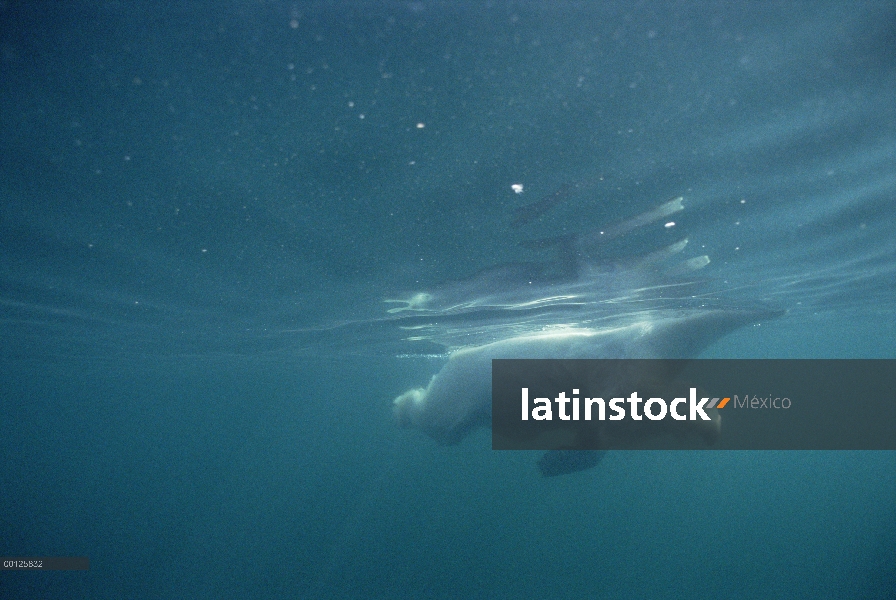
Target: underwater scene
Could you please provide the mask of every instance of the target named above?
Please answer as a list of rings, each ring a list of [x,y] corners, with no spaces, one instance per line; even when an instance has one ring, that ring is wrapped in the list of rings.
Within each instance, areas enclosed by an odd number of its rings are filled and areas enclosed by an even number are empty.
[[[896,6],[891,2],[278,1],[268,0],[0,2],[0,557],[87,557],[89,570],[0,571],[1,598],[366,598],[371,599],[896,598],[896,451],[617,450],[553,452],[491,449],[491,359],[896,359]],[[710,442],[726,431],[717,421],[701,434]]]

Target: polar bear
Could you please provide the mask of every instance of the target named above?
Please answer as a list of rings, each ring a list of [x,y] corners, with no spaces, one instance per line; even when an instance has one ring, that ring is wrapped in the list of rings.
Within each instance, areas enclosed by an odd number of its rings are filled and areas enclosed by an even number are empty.
[[[781,314],[764,307],[744,309],[709,300],[699,291],[705,281],[681,278],[710,263],[705,255],[669,264],[687,245],[687,239],[632,259],[592,260],[605,255],[608,243],[661,220],[684,208],[680,197],[618,225],[586,235],[567,235],[540,240],[524,246],[555,251],[557,260],[544,263],[517,263],[489,269],[467,280],[444,285],[435,291],[410,294],[389,312],[402,328],[424,333],[408,339],[427,339],[450,349],[448,361],[426,386],[411,389],[394,398],[393,411],[397,424],[419,430],[443,445],[457,444],[474,429],[489,425],[491,418],[492,359],[685,359],[695,357],[708,345],[735,329]],[[540,462],[543,474],[552,475],[593,466],[599,459],[593,455],[573,455],[554,452]],[[720,419],[716,412],[709,423],[685,422],[672,435],[695,435],[710,443],[720,434]]]
[[[461,349],[451,354],[446,364],[430,381],[427,387],[408,390],[393,400],[393,412],[399,426],[419,429],[443,445],[456,444],[475,428],[489,425],[491,417],[491,360],[497,358],[684,358],[696,356],[704,347],[736,328],[773,316],[773,311],[758,309],[750,310],[715,309],[681,314],[655,315],[652,321],[641,321],[605,330],[581,328],[537,333],[509,338],[480,346]],[[719,420],[716,416],[708,427],[701,422],[687,422],[710,442],[719,429]]]

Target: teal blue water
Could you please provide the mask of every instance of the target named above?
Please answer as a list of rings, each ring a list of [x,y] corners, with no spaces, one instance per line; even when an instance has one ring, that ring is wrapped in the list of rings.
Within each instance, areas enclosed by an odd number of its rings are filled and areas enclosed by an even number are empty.
[[[0,596],[15,598],[893,598],[896,586],[896,452],[610,452],[594,470],[551,479],[540,478],[534,453],[492,452],[487,430],[447,448],[392,423],[393,397],[426,382],[445,362],[443,350],[413,343],[381,319],[393,305],[381,300],[536,255],[519,242],[597,230],[683,195],[686,209],[652,239],[625,240],[617,252],[634,253],[678,233],[689,238],[687,257],[709,256],[701,275],[728,301],[782,308],[785,316],[734,332],[703,352],[705,358],[896,358],[896,10],[891,3],[753,3],[395,2],[100,2],[0,2],[0,536],[0,556],[89,556],[89,572],[0,573]],[[523,227],[513,227],[514,210],[566,187],[576,192]]]

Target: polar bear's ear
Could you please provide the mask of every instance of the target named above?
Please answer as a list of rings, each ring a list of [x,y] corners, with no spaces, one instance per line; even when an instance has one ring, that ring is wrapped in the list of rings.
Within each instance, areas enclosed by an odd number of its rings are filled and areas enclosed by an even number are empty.
[[[585,470],[595,467],[604,456],[605,451],[599,450],[549,450],[538,461],[538,469],[543,476],[548,477],[567,474]]]

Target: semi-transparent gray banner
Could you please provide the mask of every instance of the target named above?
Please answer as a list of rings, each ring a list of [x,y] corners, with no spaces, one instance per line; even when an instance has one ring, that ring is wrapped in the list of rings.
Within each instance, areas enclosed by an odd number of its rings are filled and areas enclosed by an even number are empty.
[[[727,449],[750,450],[896,450],[896,360],[525,360],[495,359],[492,364],[492,424],[494,449]]]

